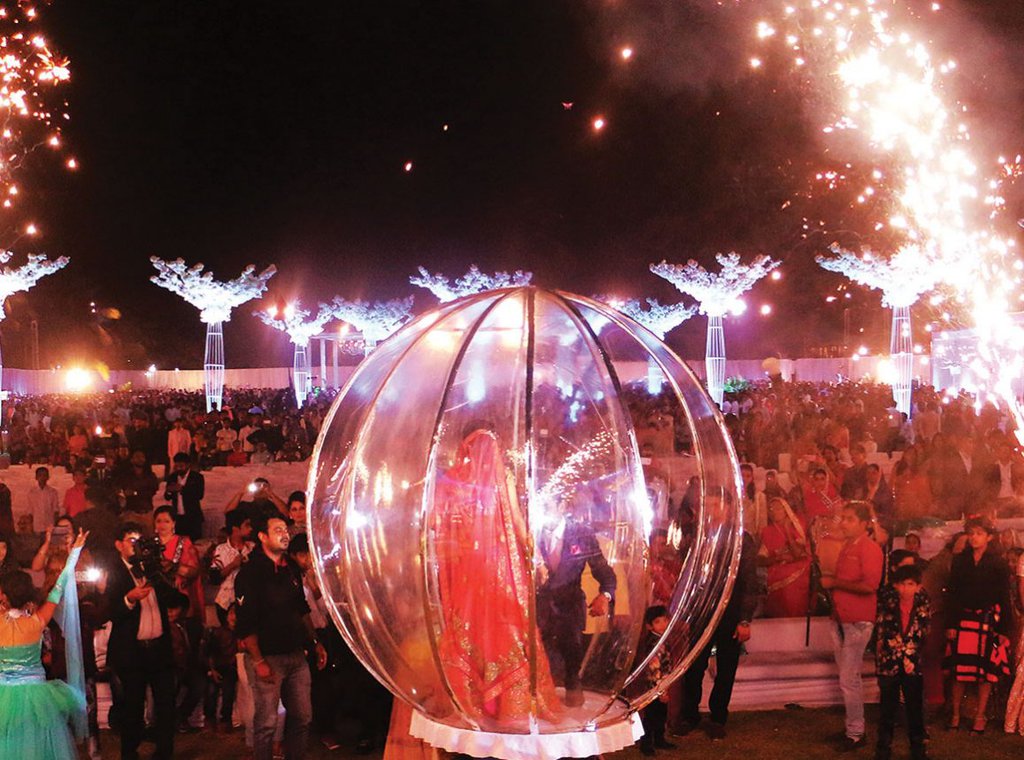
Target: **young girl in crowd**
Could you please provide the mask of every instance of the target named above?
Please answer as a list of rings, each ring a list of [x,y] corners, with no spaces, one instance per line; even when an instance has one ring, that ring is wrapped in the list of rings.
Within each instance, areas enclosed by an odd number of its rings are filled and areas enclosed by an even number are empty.
[[[1008,574],[1002,560],[990,547],[995,531],[994,525],[985,518],[973,517],[966,521],[967,548],[953,558],[946,599],[947,656],[946,664],[952,680],[950,715],[947,726],[950,730],[958,730],[961,720],[961,708],[967,683],[978,683],[978,705],[971,732],[975,734],[984,733],[987,723],[986,711],[993,684],[1009,675],[1009,658],[1010,604]]]

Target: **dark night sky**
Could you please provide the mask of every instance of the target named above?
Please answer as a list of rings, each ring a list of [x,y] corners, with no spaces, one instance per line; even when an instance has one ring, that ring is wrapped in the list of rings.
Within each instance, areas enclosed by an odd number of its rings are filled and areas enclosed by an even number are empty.
[[[148,282],[150,255],[204,262],[221,277],[234,277],[246,263],[278,265],[273,296],[394,298],[414,291],[406,282],[418,263],[456,276],[476,262],[483,270],[529,268],[539,284],[579,291],[676,298],[674,289],[646,271],[650,261],[708,258],[716,251],[767,252],[786,260],[785,279],[756,288],[750,304],[771,301],[777,312],[765,320],[752,309],[726,329],[731,356],[797,355],[810,344],[839,337],[841,313],[822,310],[821,292],[833,281],[812,263],[816,248],[799,240],[800,213],[778,211],[820,158],[804,92],[783,79],[753,77],[745,67],[750,14],[682,0],[589,3],[571,0],[384,2],[225,0],[58,0],[46,10],[45,28],[72,63],[68,141],[83,168],[72,177],[41,171],[28,181],[39,193],[33,209],[45,231],[38,249],[72,257],[70,267],[14,301],[3,330],[5,364],[25,366],[28,318],[38,315],[44,364],[101,359],[114,366],[200,366],[203,333],[194,308]],[[973,81],[970,94],[1018,148],[1023,81],[1014,72],[1024,31],[1024,5],[1017,0],[947,3],[964,23],[946,43],[986,75]],[[225,331],[229,366],[289,364],[287,339],[251,318],[252,304],[239,308]],[[887,328],[875,295],[858,294],[854,318],[881,342]],[[702,355],[703,324],[696,319],[669,340],[687,356]],[[104,346],[89,315],[88,301],[121,309],[122,319],[104,327],[111,340]],[[636,46],[636,58],[626,66],[614,55],[624,42]],[[596,114],[606,115],[609,127],[595,135],[589,123]],[[426,308],[434,299],[417,288],[417,308]]]

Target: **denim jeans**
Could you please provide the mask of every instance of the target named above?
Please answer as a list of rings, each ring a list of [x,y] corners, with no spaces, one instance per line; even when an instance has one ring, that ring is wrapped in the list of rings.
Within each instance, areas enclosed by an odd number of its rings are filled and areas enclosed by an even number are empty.
[[[277,709],[279,700],[286,710],[285,733],[285,745],[286,757],[290,760],[300,760],[306,756],[312,717],[311,694],[311,675],[302,649],[292,653],[279,655],[264,655],[273,673],[273,681],[264,681],[256,675],[252,658],[246,654],[245,663],[254,703],[254,760],[272,760],[274,736],[278,717]]]
[[[865,730],[863,686],[861,673],[866,648],[871,636],[873,628],[873,622],[841,623],[842,636],[840,636],[838,624],[832,626],[831,631],[836,662],[839,670],[839,683],[845,705],[845,732],[849,738],[859,738],[864,736]]]

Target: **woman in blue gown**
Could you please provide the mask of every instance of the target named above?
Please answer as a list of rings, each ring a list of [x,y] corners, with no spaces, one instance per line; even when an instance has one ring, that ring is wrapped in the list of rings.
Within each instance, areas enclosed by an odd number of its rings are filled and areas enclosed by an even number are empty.
[[[84,726],[85,701],[81,678],[81,646],[77,616],[78,608],[74,570],[87,534],[79,533],[60,577],[44,603],[35,607],[36,591],[28,574],[22,571],[9,572],[0,579],[0,758],[15,758],[19,760],[75,760],[78,756],[72,731],[79,733]],[[47,679],[40,659],[42,634],[55,614],[68,639],[67,650],[69,682]]]

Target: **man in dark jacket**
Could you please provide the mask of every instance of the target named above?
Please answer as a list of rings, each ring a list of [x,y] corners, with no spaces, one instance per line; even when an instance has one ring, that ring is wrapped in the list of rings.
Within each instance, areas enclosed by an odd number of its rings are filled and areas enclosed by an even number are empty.
[[[547,577],[537,592],[537,609],[538,623],[549,659],[563,661],[565,673],[566,705],[572,707],[583,704],[584,698],[580,681],[580,671],[585,653],[584,636],[588,607],[581,583],[583,570],[588,565],[593,576],[599,585],[599,592],[589,604],[589,616],[603,617],[608,615],[616,588],[616,576],[600,549],[594,532],[585,521],[581,511],[565,515],[553,525],[542,532],[540,549],[545,562]],[[582,506],[578,497],[573,505]]]
[[[129,522],[119,526],[114,543],[118,556],[109,571],[106,595],[106,605],[112,624],[108,647],[108,663],[121,683],[122,695],[118,705],[121,727],[121,760],[136,760],[144,728],[144,712],[147,686],[153,691],[157,750],[154,758],[169,760],[173,757],[175,719],[174,671],[166,604],[146,578],[142,577],[132,562],[136,543],[144,531],[141,526]]]
[[[683,676],[683,701],[680,718],[681,722],[675,733],[685,736],[700,724],[699,706],[702,698],[702,684],[713,646],[716,650],[717,667],[709,704],[711,721],[708,727],[708,734],[714,740],[724,739],[729,706],[742,646],[750,637],[750,621],[756,609],[757,600],[756,549],[751,535],[743,532],[739,568],[729,602],[712,636],[703,650]]]
[[[189,454],[179,453],[174,456],[173,471],[166,476],[165,498],[174,508],[176,516],[175,527],[176,533],[187,536],[195,541],[201,538],[203,518],[201,501],[205,493],[205,480],[202,474],[191,470]]]

